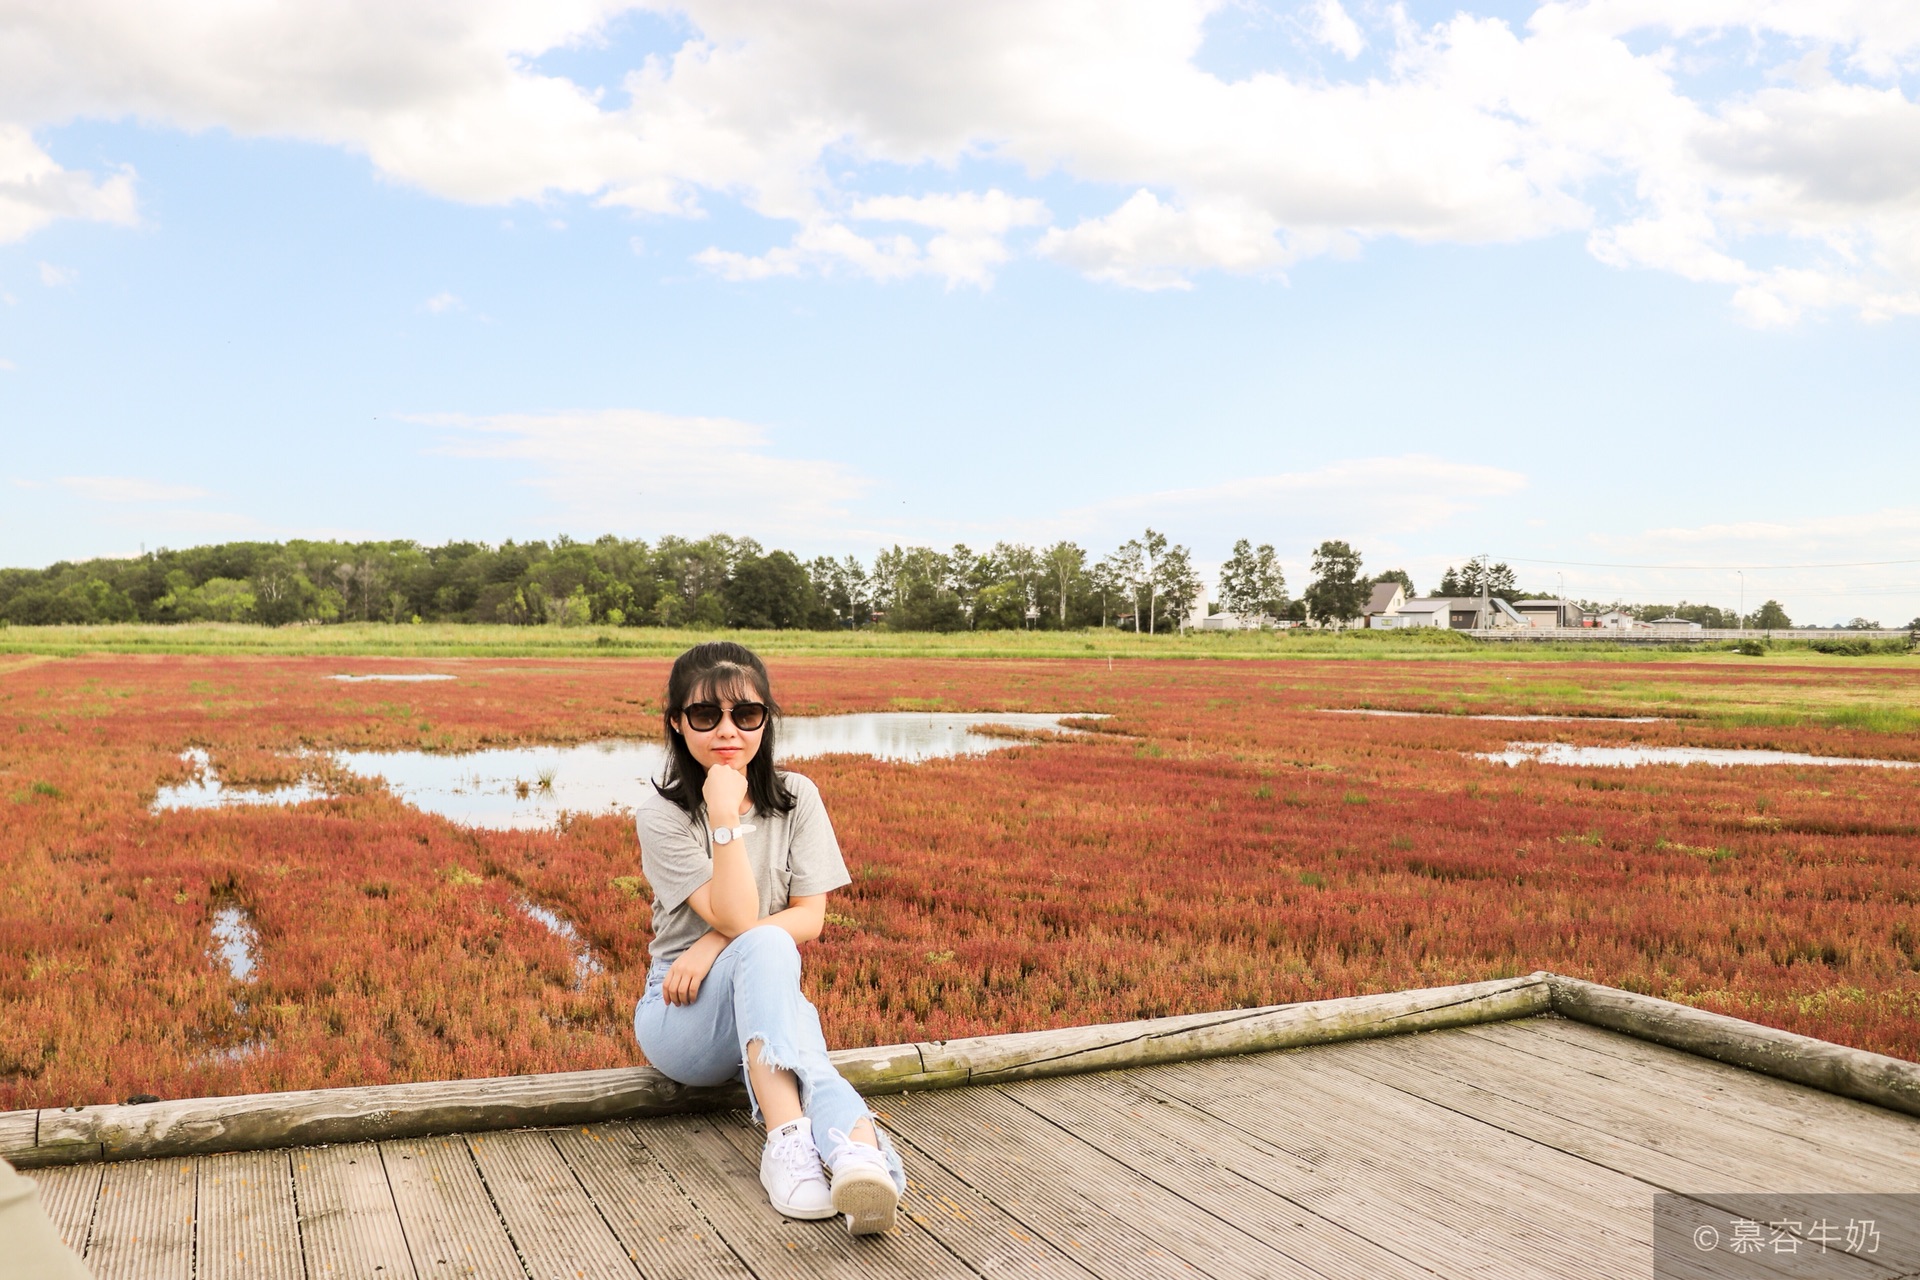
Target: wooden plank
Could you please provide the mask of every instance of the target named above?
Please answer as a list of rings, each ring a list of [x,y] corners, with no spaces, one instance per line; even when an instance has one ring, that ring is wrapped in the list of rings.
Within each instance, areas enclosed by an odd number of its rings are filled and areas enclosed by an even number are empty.
[[[1263,1238],[1317,1276],[1363,1279],[1431,1275],[1431,1268],[1350,1230],[1344,1223],[1309,1206],[1320,1189],[1310,1167],[1302,1171],[1276,1152],[1260,1149],[1224,1127],[1191,1114],[1175,1119],[1164,1114],[1170,1109],[1136,1093],[1129,1097],[1116,1090],[1112,1076],[1088,1076],[1000,1087],[1002,1093],[1148,1179]],[[1276,1186],[1310,1194],[1285,1195]]]
[[[91,1158],[130,1159],[549,1126],[572,1126],[609,1120],[737,1107],[745,1100],[738,1085],[699,1090],[680,1085],[650,1067],[430,1082],[86,1107],[39,1112],[33,1146],[19,1154],[25,1162],[60,1162]],[[835,1066],[859,1090],[871,1094],[956,1085],[979,1080],[1026,1078],[1452,1026],[1544,1012],[1550,999],[1544,974],[1475,984],[1156,1019],[835,1052]]]
[[[1908,1172],[1920,1167],[1920,1120],[1870,1104],[1756,1073],[1662,1045],[1556,1016],[1506,1024],[1501,1035],[1486,1035],[1488,1039],[1562,1061],[1621,1083],[1685,1092],[1699,1103],[1744,1124],[1760,1124],[1826,1145],[1839,1145]]]
[[[0,1159],[5,1159],[19,1167],[21,1157],[30,1154],[38,1145],[38,1109],[0,1111]]]
[[[191,1280],[196,1181],[194,1160],[171,1159],[107,1165],[103,1170],[100,1198],[85,1259],[98,1280]]]
[[[909,1096],[892,1106],[893,1128],[1041,1237],[1103,1277],[1211,1275],[1221,1277],[1309,1275],[1298,1264],[1252,1236],[1147,1180],[993,1090]]]
[[[373,1143],[299,1149],[290,1154],[294,1191],[299,1211],[302,1249],[309,1278],[320,1280],[410,1280],[416,1273],[379,1150]]]
[[[549,1131],[525,1130],[470,1136],[466,1143],[528,1271],[538,1277],[561,1276],[583,1280],[635,1280],[641,1273],[555,1147]]]
[[[1920,1173],[1908,1173],[1888,1183],[1883,1175],[1869,1178],[1850,1154],[1786,1135],[1726,1122],[1688,1100],[1586,1074],[1568,1088],[1540,1079],[1542,1059],[1462,1033],[1419,1041],[1408,1050],[1465,1079],[1484,1078],[1503,1095],[1571,1119],[1604,1109],[1610,1132],[1731,1174],[1755,1176],[1804,1191],[1920,1191]]]
[[[645,1276],[695,1280],[743,1280],[751,1274],[660,1165],[640,1135],[646,1123],[628,1122],[552,1132],[555,1146],[585,1188],[601,1217]]]
[[[1792,1195],[1777,1195],[1775,1181],[1744,1179],[1705,1168],[1657,1150],[1619,1139],[1602,1128],[1607,1118],[1602,1109],[1591,1109],[1590,1124],[1545,1113],[1500,1096],[1497,1081],[1472,1082],[1453,1078],[1426,1065],[1390,1055],[1347,1053],[1345,1068],[1373,1080],[1383,1089],[1394,1088],[1422,1097],[1553,1148],[1629,1174],[1658,1189],[1750,1215],[1762,1204],[1765,1218],[1810,1221],[1818,1215]],[[1872,1273],[1851,1264],[1834,1273],[1864,1276]],[[1745,1265],[1762,1266],[1750,1258]]]
[[[416,1273],[422,1279],[481,1275],[491,1280],[527,1275],[474,1164],[463,1136],[400,1143],[379,1144],[387,1180],[406,1233]]]
[[[972,1269],[987,1277],[1058,1277],[1062,1280],[1090,1280],[1095,1274],[1056,1246],[1029,1231],[997,1205],[947,1170],[939,1161],[924,1155],[894,1134],[908,1180],[900,1211]],[[892,1125],[889,1099],[874,1108],[884,1127]]]
[[[228,1153],[200,1159],[195,1280],[304,1280],[306,1270],[301,1251],[289,1155],[285,1151]]]
[[[1262,1072],[1263,1059],[1235,1062],[1244,1074],[1236,1080],[1181,1064],[1142,1073],[1139,1081],[1312,1162],[1317,1171],[1380,1201],[1373,1221],[1352,1217],[1348,1223],[1373,1240],[1400,1230],[1407,1219],[1445,1233],[1420,1243],[1430,1266],[1450,1247],[1477,1266],[1540,1275],[1587,1276],[1645,1270],[1651,1256],[1650,1189],[1419,1100],[1370,1090],[1346,1090],[1296,1069],[1285,1076]]]
[[[1905,1113],[1920,1116],[1920,1064],[1818,1040],[1680,1004],[1554,974],[1549,977],[1552,1010],[1571,1018]]]
[[[973,1275],[917,1228],[853,1240],[840,1219],[806,1222],[784,1219],[768,1203],[758,1179],[757,1162],[747,1162],[733,1136],[754,1134],[742,1113],[727,1113],[712,1117],[672,1117],[647,1121],[640,1129],[648,1145],[735,1254],[759,1280],[787,1280],[794,1277],[840,1280],[850,1274],[873,1272],[920,1276],[969,1276]]]
[[[31,1176],[38,1186],[41,1204],[55,1225],[64,1244],[78,1253],[84,1253],[97,1204],[102,1178],[102,1165],[84,1164],[38,1170]]]

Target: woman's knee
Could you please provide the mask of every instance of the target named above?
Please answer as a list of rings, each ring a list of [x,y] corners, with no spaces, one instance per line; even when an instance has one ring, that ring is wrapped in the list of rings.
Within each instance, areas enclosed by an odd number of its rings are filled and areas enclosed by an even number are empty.
[[[730,949],[737,949],[742,963],[757,968],[775,967],[790,968],[797,974],[799,966],[798,946],[786,930],[776,925],[759,925],[737,936],[729,945]]]

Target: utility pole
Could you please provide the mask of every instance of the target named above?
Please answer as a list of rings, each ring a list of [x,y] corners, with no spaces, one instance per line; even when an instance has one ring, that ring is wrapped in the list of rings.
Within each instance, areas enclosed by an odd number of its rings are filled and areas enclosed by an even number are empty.
[[[1740,585],[1739,592],[1739,602],[1738,629],[1744,630],[1744,573],[1740,570],[1736,570]]]

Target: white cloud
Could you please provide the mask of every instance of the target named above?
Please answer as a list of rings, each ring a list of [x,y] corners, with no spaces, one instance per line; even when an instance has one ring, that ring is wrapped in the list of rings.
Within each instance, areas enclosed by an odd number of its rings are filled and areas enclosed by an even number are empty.
[[[554,505],[552,518],[581,529],[687,534],[690,530],[750,531],[757,537],[819,538],[838,543],[847,532],[848,506],[868,485],[862,477],[837,462],[775,455],[763,427],[730,419],[678,417],[635,409],[478,417],[439,415],[412,418],[445,433],[436,450],[447,456],[508,461]]]
[[[130,225],[138,220],[132,172],[127,169],[105,178],[62,168],[35,143],[28,128],[7,122],[0,113],[0,244],[21,240],[60,218],[74,218]]]
[[[442,291],[427,299],[422,305],[423,309],[433,314],[443,314],[452,310],[463,309],[463,305],[458,296],[450,292]]]
[[[89,500],[109,504],[162,503],[185,501],[207,496],[207,491],[198,487],[172,484],[134,477],[102,476],[69,476],[60,478],[58,483],[69,491]]]
[[[1315,35],[1322,43],[1351,60],[1359,56],[1366,48],[1367,42],[1359,27],[1338,0],[1315,0],[1311,10],[1312,27]]]
[[[995,188],[989,191],[876,197],[854,201],[847,214],[852,221],[908,224],[936,231],[922,243],[907,234],[863,235],[838,220],[824,219],[802,226],[790,243],[755,257],[713,247],[701,252],[695,259],[733,281],[848,270],[883,282],[927,274],[944,279],[949,287],[964,284],[984,288],[991,283],[993,270],[1009,258],[1005,235],[1017,228],[1043,225],[1050,219],[1044,203],[1036,199],[1015,198]]]
[[[38,264],[38,276],[43,286],[50,288],[62,287],[77,278],[77,272],[71,269],[63,268],[43,261]]]
[[[1401,7],[1350,9],[1337,0],[1305,0],[1299,14],[1314,38],[1355,66],[1344,78],[1269,70],[1225,82],[1198,64],[1208,18],[1225,0],[979,0],[966,4],[824,0],[492,0],[266,5],[237,0],[181,0],[160,24],[132,0],[70,0],[58,5],[15,5],[0,41],[0,241],[25,236],[57,216],[133,220],[132,178],[63,171],[32,141],[32,128],[87,116],[314,140],[364,153],[382,174],[455,200],[501,203],[570,194],[653,215],[689,216],[724,198],[794,227],[790,241],[761,254],[717,243],[698,259],[733,280],[833,273],[983,286],[1047,214],[1013,176],[1131,192],[1115,209],[1036,239],[1052,258],[1124,287],[1174,288],[1209,270],[1270,274],[1307,255],[1349,251],[1375,237],[1487,244],[1581,229],[1602,260],[1717,284],[1758,323],[1835,309],[1878,317],[1920,312],[1920,109],[1901,78],[1920,66],[1920,6],[1894,0],[1551,0],[1520,24],[1462,12],[1423,27]],[[688,32],[677,49],[632,67],[619,94],[603,95],[538,67],[541,53],[600,41],[614,17],[636,7],[668,14]],[[925,195],[927,173],[994,164],[1010,176],[989,192]],[[1744,32],[1756,37],[1731,50],[1713,37]]]
[[[0,358],[0,371],[11,372],[17,371],[17,367],[12,360],[4,358]]]

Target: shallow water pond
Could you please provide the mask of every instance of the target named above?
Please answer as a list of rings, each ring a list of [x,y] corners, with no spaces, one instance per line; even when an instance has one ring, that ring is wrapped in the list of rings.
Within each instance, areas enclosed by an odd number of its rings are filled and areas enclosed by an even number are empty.
[[[563,812],[608,812],[636,805],[665,765],[664,744],[645,740],[612,740],[586,744],[503,748],[460,753],[345,751],[331,754],[335,765],[360,776],[383,778],[392,794],[413,806],[470,826],[498,829],[537,829],[553,826]],[[1019,740],[979,732],[983,728],[1074,732],[1061,722],[1081,717],[1075,713],[957,713],[885,712],[781,719],[777,726],[777,755],[784,762],[831,754],[860,754],[907,764],[942,757],[976,756],[1018,745]],[[323,794],[306,785],[254,792],[223,788],[201,751],[183,757],[196,766],[196,776],[184,785],[160,789],[153,808],[203,808],[231,804],[284,804],[319,798]]]
[[[1661,746],[1586,746],[1563,743],[1537,743],[1511,742],[1503,753],[1475,753],[1477,758],[1513,765],[1528,762],[1562,765],[1625,767],[1653,764],[1708,764],[1722,767],[1740,765],[1803,765],[1844,767],[1872,767],[1906,769],[1920,767],[1920,763],[1866,758],[1832,757],[1764,749],[1743,749]]]

